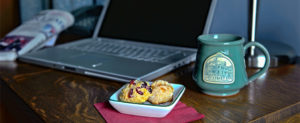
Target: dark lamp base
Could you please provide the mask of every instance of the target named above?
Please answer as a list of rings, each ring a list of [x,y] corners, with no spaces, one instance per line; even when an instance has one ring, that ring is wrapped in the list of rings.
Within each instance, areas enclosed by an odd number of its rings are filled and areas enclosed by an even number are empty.
[[[268,50],[270,54],[270,67],[272,68],[277,67],[288,64],[294,64],[296,60],[296,55],[295,50],[291,47],[285,44],[279,42],[271,41],[257,41],[260,43],[264,45]],[[265,57],[261,51],[257,48],[255,48],[255,54],[254,56],[250,56],[250,54],[247,54],[246,57],[246,63],[248,67],[255,68],[261,68],[264,66],[265,62]]]

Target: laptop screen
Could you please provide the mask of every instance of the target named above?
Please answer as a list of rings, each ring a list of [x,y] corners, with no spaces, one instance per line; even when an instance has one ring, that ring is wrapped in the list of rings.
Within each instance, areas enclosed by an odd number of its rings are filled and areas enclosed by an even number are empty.
[[[211,2],[211,0],[190,0],[186,1],[180,0],[111,0],[109,6],[107,10],[106,16],[103,21],[102,27],[98,36],[101,37],[105,37],[138,41],[171,45],[189,47],[197,47],[197,36],[203,33],[204,28]]]

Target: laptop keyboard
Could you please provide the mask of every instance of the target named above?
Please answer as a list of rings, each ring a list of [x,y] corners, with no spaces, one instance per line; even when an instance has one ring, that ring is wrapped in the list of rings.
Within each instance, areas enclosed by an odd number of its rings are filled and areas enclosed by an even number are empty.
[[[65,47],[64,48],[83,51],[87,52],[98,53],[99,53],[121,57],[131,59],[147,61],[153,62],[157,62],[165,59],[176,54],[180,53],[180,51],[178,51],[170,49],[156,47],[136,45],[125,43],[127,42],[117,43],[114,41],[108,41],[111,39],[105,39],[107,40],[96,41],[85,43],[79,44],[81,45],[76,45]]]

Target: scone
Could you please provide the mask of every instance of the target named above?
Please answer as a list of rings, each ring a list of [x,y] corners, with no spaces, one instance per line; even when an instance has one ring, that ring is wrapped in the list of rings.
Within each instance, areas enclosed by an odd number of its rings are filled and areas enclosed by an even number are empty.
[[[120,100],[125,102],[140,103],[144,103],[151,95],[151,91],[152,91],[149,83],[137,80],[133,80],[128,84],[127,84],[125,88],[122,91],[119,96]]]
[[[171,85],[166,81],[162,80],[158,80],[151,84],[152,91],[152,95],[149,97],[148,101],[152,103],[153,104],[159,104],[167,102],[172,101],[173,97],[173,94],[174,90],[172,86],[173,85]]]

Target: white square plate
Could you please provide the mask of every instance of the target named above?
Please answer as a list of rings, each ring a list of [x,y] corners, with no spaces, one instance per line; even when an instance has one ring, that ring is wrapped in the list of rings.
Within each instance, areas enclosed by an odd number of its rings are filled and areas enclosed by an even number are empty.
[[[170,83],[174,89],[173,98],[172,102],[169,102],[157,105],[152,104],[147,101],[144,103],[138,104],[140,103],[134,103],[124,102],[119,100],[119,95],[122,90],[122,89],[126,87],[126,84],[123,86],[110,97],[109,101],[112,106],[118,111],[121,113],[133,115],[143,116],[150,117],[165,117],[174,107],[178,102],[183,94],[185,90],[185,88],[183,85],[179,84],[174,84]],[[150,84],[152,83],[150,82],[149,82]]]

